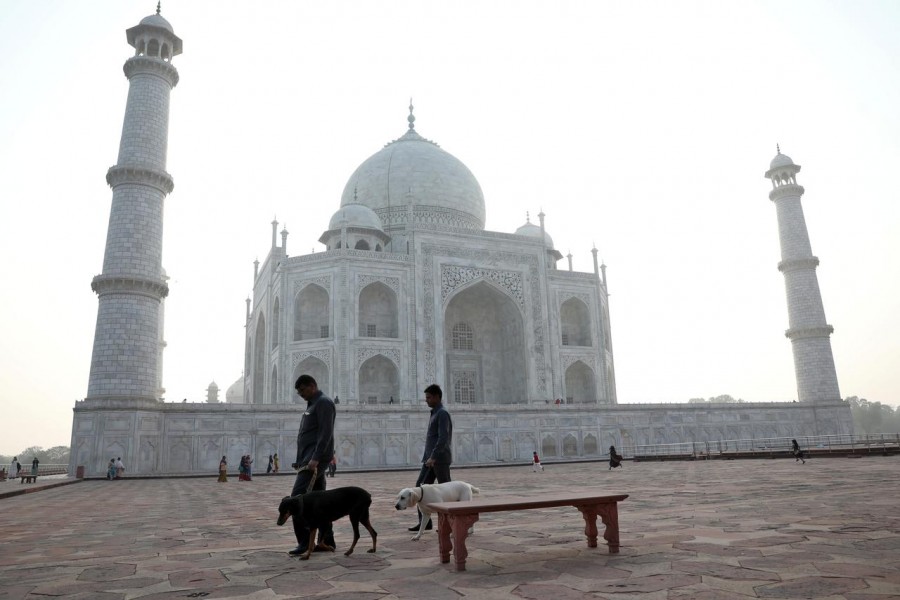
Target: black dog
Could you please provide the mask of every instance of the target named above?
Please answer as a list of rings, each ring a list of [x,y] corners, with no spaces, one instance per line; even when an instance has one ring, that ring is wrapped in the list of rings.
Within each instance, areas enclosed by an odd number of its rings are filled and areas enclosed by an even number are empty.
[[[360,537],[359,530],[359,523],[363,524],[370,534],[374,545],[368,552],[372,553],[376,552],[377,533],[370,524],[369,509],[372,501],[371,496],[365,489],[349,486],[325,491],[313,491],[300,495],[284,497],[280,503],[277,524],[281,527],[293,514],[301,517],[311,531],[306,553],[299,558],[307,561],[314,548],[317,531],[322,526],[349,515],[354,534],[353,543],[344,555],[349,556],[353,551]],[[334,551],[332,546],[321,543],[318,547],[323,550]]]

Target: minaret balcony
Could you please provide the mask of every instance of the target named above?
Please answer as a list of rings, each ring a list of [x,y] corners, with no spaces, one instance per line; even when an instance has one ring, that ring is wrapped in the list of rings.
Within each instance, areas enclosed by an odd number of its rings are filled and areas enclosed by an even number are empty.
[[[170,63],[158,57],[140,56],[133,56],[124,62],[123,69],[126,77],[130,79],[137,74],[149,74],[158,76],[166,80],[170,87],[174,88],[179,81],[179,75],[177,69]]]

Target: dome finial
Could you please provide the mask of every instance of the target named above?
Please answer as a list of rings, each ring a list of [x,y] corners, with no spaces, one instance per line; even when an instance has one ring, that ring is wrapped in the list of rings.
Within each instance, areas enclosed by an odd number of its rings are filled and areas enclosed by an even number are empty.
[[[357,200],[357,186],[354,186],[354,202],[355,204],[358,203]]]
[[[526,211],[526,223],[530,223],[530,215],[529,211]]]
[[[780,144],[776,144],[777,154],[781,154],[780,149]]]
[[[415,126],[414,124],[415,120],[415,117],[413,113],[414,107],[412,102],[412,98],[410,98],[410,102],[409,109],[410,113],[407,118],[409,125],[409,130],[414,130]]]
[[[157,4],[156,13],[158,15],[160,15],[161,11],[161,0],[159,0]]]

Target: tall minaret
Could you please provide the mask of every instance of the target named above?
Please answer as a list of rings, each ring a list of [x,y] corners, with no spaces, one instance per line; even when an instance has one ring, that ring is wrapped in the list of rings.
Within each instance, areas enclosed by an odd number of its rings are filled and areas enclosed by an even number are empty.
[[[109,169],[106,179],[113,192],[102,273],[92,280],[92,289],[100,296],[87,395],[86,400],[113,402],[157,401],[161,384],[159,380],[161,327],[160,304],[169,291],[161,264],[164,199],[174,188],[172,177],[166,171],[166,162],[170,90],[178,83],[178,73],[170,60],[182,52],[182,43],[167,20],[157,12],[126,31],[127,42],[135,48],[135,54],[124,63],[124,72],[130,83],[117,163]]]
[[[802,168],[779,150],[765,175],[774,182],[769,197],[776,205],[782,261],[777,265],[785,280],[789,318],[789,328],[785,333],[792,345],[799,401],[821,403],[841,400],[830,342],[833,327],[826,322],[816,271],[819,261],[812,253],[801,201],[805,189],[796,182],[796,175]]]

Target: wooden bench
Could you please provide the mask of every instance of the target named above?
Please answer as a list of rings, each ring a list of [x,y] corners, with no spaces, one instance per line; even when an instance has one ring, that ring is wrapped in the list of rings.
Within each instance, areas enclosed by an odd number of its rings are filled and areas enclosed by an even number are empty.
[[[23,475],[19,475],[20,479],[21,479],[20,484],[25,483],[30,483],[34,482],[36,483],[38,476],[39,475],[25,474]]]
[[[469,528],[479,519],[480,513],[489,512],[515,511],[566,506],[573,506],[582,513],[585,523],[584,530],[589,548],[597,547],[598,528],[596,523],[598,515],[606,527],[603,537],[608,545],[610,553],[619,553],[619,533],[617,503],[626,499],[629,495],[602,495],[590,492],[572,494],[555,494],[530,497],[504,497],[458,502],[449,502],[430,504],[432,511],[438,514],[438,534],[440,558],[442,563],[450,563],[450,552],[454,552],[457,571],[464,571],[467,555],[466,540]]]

